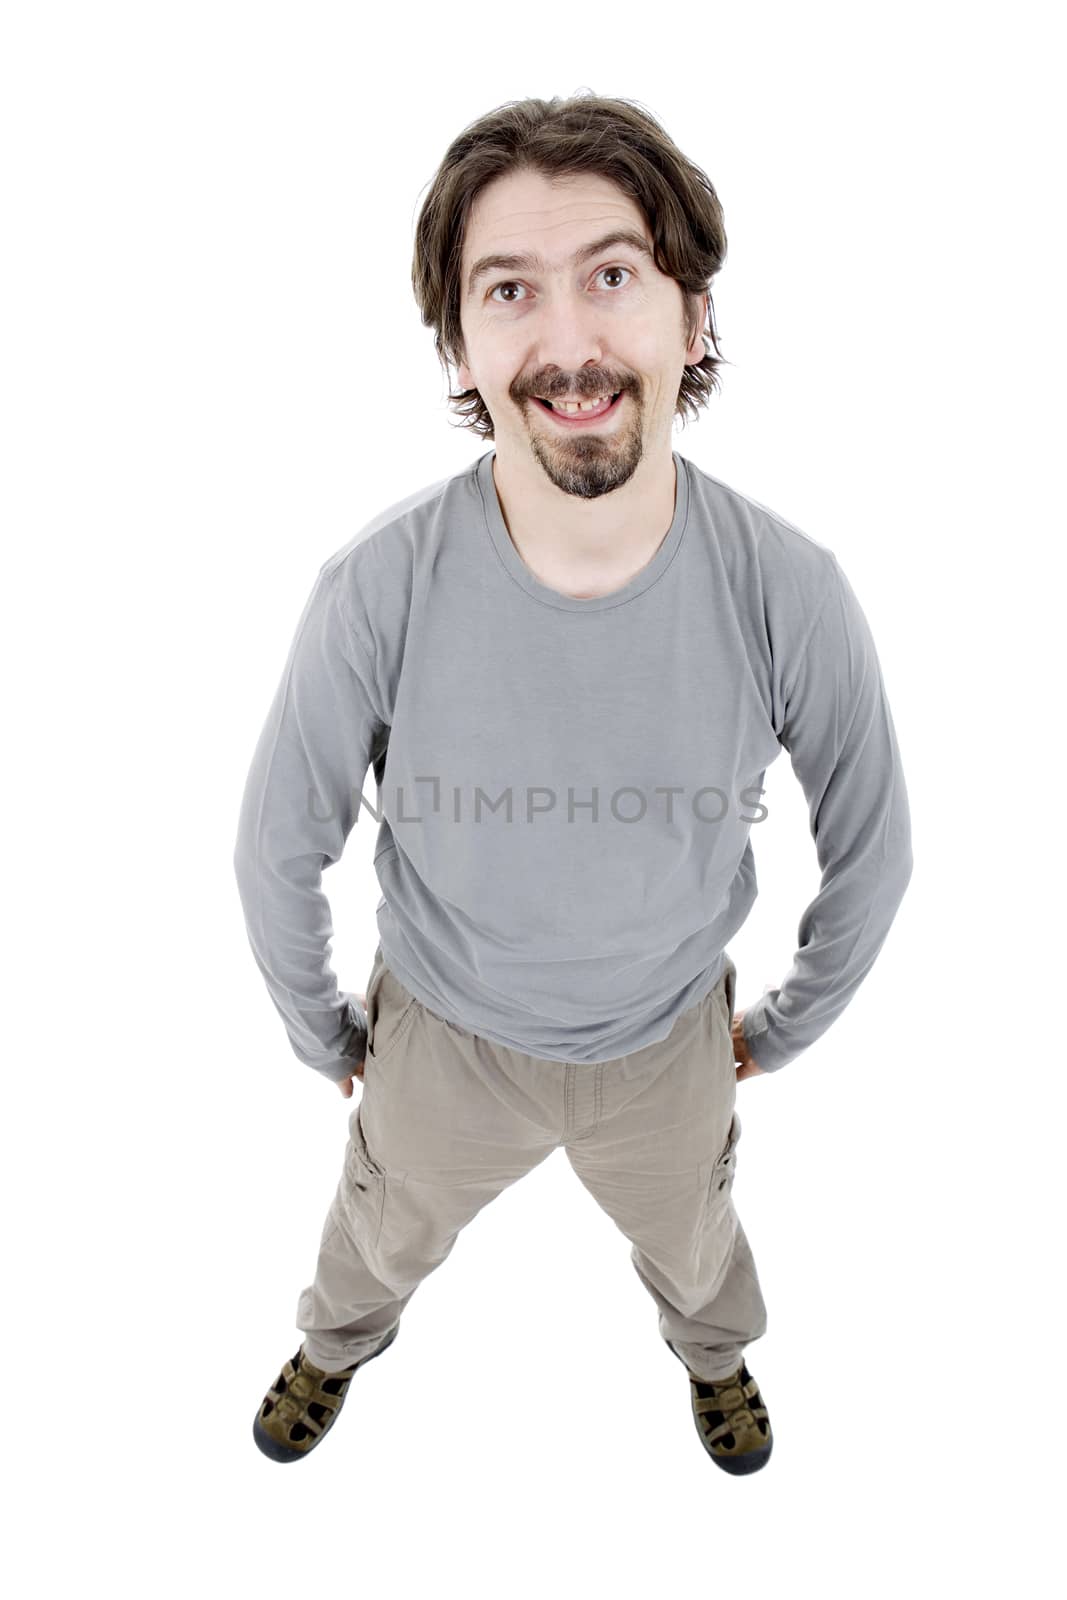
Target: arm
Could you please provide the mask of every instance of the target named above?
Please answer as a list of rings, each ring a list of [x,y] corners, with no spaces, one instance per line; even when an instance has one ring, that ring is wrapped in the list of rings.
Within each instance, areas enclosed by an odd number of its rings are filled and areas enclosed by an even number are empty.
[[[339,859],[355,820],[367,769],[385,729],[377,708],[372,657],[345,614],[339,583],[341,565],[326,563],[320,572],[302,613],[284,671],[254,753],[241,804],[234,863],[250,946],[297,1059],[336,1083],[350,1076],[365,1050],[367,1017],[354,996],[340,993],[330,963],[331,911],[321,887],[322,871]]]
[[[822,873],[820,890],[801,917],[794,962],[781,987],[765,994],[742,1014],[742,1035],[754,1063],[765,1072],[780,1069],[816,1041],[844,1011],[875,962],[913,871],[909,803],[895,732],[871,632],[856,596],[833,556],[833,575],[784,698],[783,726],[778,734],[808,801],[811,828]]]

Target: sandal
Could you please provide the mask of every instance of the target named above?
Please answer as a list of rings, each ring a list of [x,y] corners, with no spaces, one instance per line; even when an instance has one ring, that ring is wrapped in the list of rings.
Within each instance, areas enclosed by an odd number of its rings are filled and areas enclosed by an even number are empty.
[[[301,1459],[311,1452],[333,1424],[344,1402],[352,1377],[359,1368],[383,1352],[394,1341],[399,1327],[398,1323],[370,1354],[340,1371],[327,1372],[310,1362],[301,1347],[284,1367],[264,1398],[254,1420],[253,1432],[256,1445],[270,1459],[282,1462]]]
[[[756,1382],[743,1360],[738,1370],[728,1378],[712,1381],[699,1378],[689,1371],[692,1409],[698,1433],[706,1451],[718,1465],[731,1474],[747,1474],[758,1470],[765,1465],[772,1451],[773,1439],[769,1416]],[[670,1341],[666,1341],[673,1354],[686,1364]]]

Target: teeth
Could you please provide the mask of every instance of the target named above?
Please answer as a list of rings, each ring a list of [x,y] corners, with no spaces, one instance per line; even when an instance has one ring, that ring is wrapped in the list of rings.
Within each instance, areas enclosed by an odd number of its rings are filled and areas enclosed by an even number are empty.
[[[572,413],[593,410],[602,405],[604,401],[611,398],[610,394],[604,394],[595,400],[579,403],[560,401],[549,401],[548,403],[555,409]]]

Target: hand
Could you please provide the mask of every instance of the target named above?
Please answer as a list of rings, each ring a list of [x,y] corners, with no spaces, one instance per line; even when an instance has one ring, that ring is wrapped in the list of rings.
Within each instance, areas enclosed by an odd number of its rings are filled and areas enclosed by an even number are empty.
[[[364,1075],[365,1060],[361,1060],[355,1069],[354,1074],[339,1082],[338,1086],[343,1097],[350,1098],[353,1093],[353,1078],[358,1078],[362,1083]],[[366,994],[358,994],[357,998],[365,1006]]]
[[[736,1075],[738,1082],[755,1075],[764,1073],[765,1069],[761,1068],[750,1054],[743,1032],[742,1023],[744,1011],[735,1014],[731,1027],[731,1036],[733,1044],[735,1061],[739,1063]]]

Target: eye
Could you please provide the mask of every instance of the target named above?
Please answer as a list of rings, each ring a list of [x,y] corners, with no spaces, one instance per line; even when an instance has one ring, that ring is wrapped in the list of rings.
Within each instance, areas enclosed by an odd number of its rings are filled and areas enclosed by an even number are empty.
[[[496,283],[487,293],[486,299],[492,299],[499,288],[518,288],[525,287],[513,280]],[[595,276],[599,277],[604,273],[624,273],[629,276],[633,276],[633,269],[619,265],[601,268]],[[497,300],[497,303],[512,304],[518,303],[515,299],[502,302]]]

